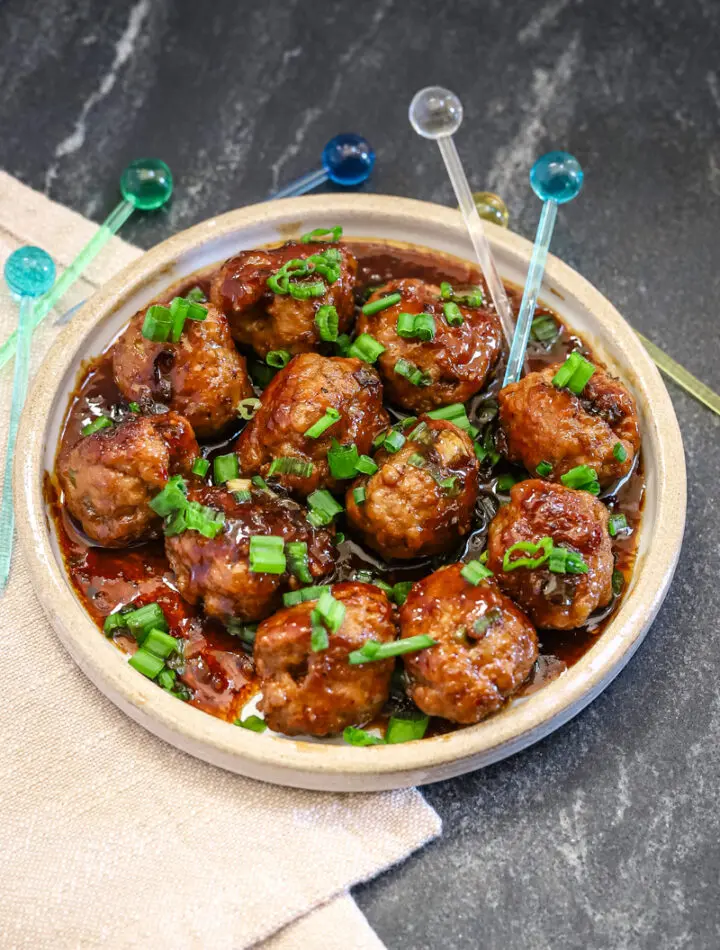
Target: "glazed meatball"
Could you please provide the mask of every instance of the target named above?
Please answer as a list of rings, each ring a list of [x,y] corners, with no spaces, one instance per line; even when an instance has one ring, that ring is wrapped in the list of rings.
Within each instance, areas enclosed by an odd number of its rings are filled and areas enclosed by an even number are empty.
[[[604,505],[588,492],[570,489],[538,479],[531,479],[516,484],[510,491],[510,503],[501,508],[490,525],[488,540],[488,566],[494,573],[501,588],[513,598],[539,628],[569,629],[583,625],[594,609],[607,605],[612,597],[613,558],[608,530],[608,512]],[[553,573],[546,562],[536,568],[518,567],[507,571],[502,568],[505,552],[517,542],[536,542],[550,536],[554,546],[563,547],[580,555],[587,566],[587,573]],[[518,556],[536,557],[519,551]]]
[[[185,415],[199,437],[214,435],[236,417],[237,405],[242,399],[253,396],[244,358],[235,350],[226,319],[222,313],[210,306],[205,321],[187,320],[179,343],[153,343],[141,334],[146,311],[136,314],[113,348],[113,370],[116,384],[126,398],[141,403],[156,400]]]
[[[263,359],[272,350],[285,350],[293,354],[310,351],[321,341],[315,318],[320,306],[331,305],[336,308],[340,334],[349,327],[354,311],[354,282],[358,261],[344,245],[320,243],[306,244],[291,242],[282,247],[270,250],[259,249],[244,251],[224,264],[213,278],[211,289],[211,302],[228,317],[233,337],[239,344],[250,346]],[[266,281],[290,260],[303,260],[311,256],[330,252],[338,255],[339,277],[333,283],[317,275],[296,279],[301,283],[322,281],[327,288],[323,294],[305,300],[297,299],[290,294],[275,294]]]
[[[121,547],[155,536],[161,527],[161,519],[148,507],[148,502],[160,492],[171,475],[188,474],[199,449],[191,427],[186,419],[174,412],[150,416],[137,416],[110,428],[102,429],[81,439],[73,445],[64,444],[58,459],[57,472],[68,510],[80,523],[86,535],[98,544],[109,547]]]
[[[555,480],[576,466],[585,464],[596,470],[601,487],[606,487],[629,472],[640,444],[636,405],[633,397],[621,383],[597,368],[579,396],[553,385],[552,380],[559,368],[560,363],[527,375],[517,382],[504,387],[499,394],[499,417],[508,457],[511,461],[521,462],[533,475],[541,461],[553,465],[549,480]],[[616,458],[616,451],[623,460]]]
[[[375,456],[378,472],[357,478],[346,494],[347,521],[367,545],[387,559],[404,559],[436,554],[452,549],[470,531],[478,490],[478,464],[471,441],[467,434],[448,421],[421,418],[400,449],[394,453],[382,446]],[[358,489],[364,490],[364,500],[358,500]]]
[[[292,500],[280,497],[269,491],[251,488],[251,501],[239,502],[227,488],[194,485],[187,496],[225,515],[224,529],[213,539],[191,530],[166,538],[165,549],[171,567],[176,574],[178,590],[185,600],[194,605],[202,602],[204,613],[227,624],[232,619],[251,622],[263,619],[280,606],[283,591],[304,586],[287,572],[276,574],[251,571],[249,558],[250,540],[253,535],[280,536],[286,541],[301,541],[307,544],[309,570],[314,580],[319,580],[333,569],[336,551],[331,532],[326,529],[313,529],[307,521],[304,509]]]
[[[442,568],[414,584],[400,612],[401,639],[425,633],[437,641],[437,646],[403,656],[408,682],[408,695],[425,714],[464,724],[476,723],[499,709],[527,678],[538,655],[537,637],[532,624],[510,599],[502,594],[492,579],[474,585],[461,577],[462,563]]]
[[[382,406],[382,385],[374,369],[358,359],[323,357],[317,354],[300,354],[277,374],[263,393],[258,411],[239,437],[236,447],[242,473],[267,476],[272,462],[275,458],[288,457],[312,463],[312,473],[307,476],[277,473],[272,476],[293,492],[305,496],[319,487],[335,488],[338,483],[331,475],[327,455],[334,442],[344,445],[355,444],[360,455],[370,453],[374,438],[389,424],[387,414]],[[307,436],[306,431],[324,417],[328,408],[340,412],[340,418],[315,439]]]
[[[427,411],[435,407],[465,401],[482,389],[501,352],[502,334],[500,322],[494,313],[485,308],[457,307],[464,320],[460,326],[450,326],[445,315],[439,287],[414,278],[390,281],[371,295],[368,304],[392,293],[401,293],[401,302],[372,315],[361,314],[357,326],[357,333],[369,333],[386,348],[377,361],[388,398],[397,405],[414,412]],[[396,331],[400,313],[420,314],[426,313],[434,316],[434,339],[424,342],[415,338],[404,338]],[[416,385],[395,371],[399,359],[406,360],[425,374],[422,385]]]
[[[325,736],[341,732],[347,726],[365,724],[378,714],[388,698],[394,663],[392,659],[355,665],[348,663],[348,653],[360,649],[369,638],[385,643],[396,639],[393,609],[384,593],[372,585],[354,582],[333,584],[332,595],[345,606],[345,616],[337,632],[329,634],[329,647],[316,653],[311,648],[311,614],[318,602],[312,601],[281,610],[259,625],[255,639],[254,656],[263,694],[259,707],[271,729],[289,735]]]

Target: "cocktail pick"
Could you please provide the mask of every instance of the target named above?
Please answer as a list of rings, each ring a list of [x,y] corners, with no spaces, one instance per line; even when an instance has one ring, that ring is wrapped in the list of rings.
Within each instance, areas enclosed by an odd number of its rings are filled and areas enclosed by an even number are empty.
[[[575,198],[582,187],[583,173],[581,166],[573,156],[565,152],[555,151],[543,156],[535,162],[530,173],[530,183],[537,196],[544,202],[539,222],[517,322],[509,356],[503,386],[515,382],[519,379],[522,371],[538,294],[541,286],[549,247],[557,215],[558,206]]]
[[[139,159],[130,163],[123,172],[120,181],[120,188],[123,199],[113,210],[96,233],[40,301],[35,303],[33,329],[39,324],[75,282],[106,243],[130,217],[134,210],[155,210],[165,205],[170,198],[173,188],[172,175],[167,165],[159,159]],[[14,332],[0,348],[0,368],[11,358],[16,346],[16,336]]]
[[[37,298],[48,291],[55,279],[55,266],[49,255],[39,247],[25,246],[15,251],[7,260],[4,273],[6,282],[12,293],[20,298],[17,338],[17,356],[15,364],[2,498],[0,505],[0,594],[8,582],[12,552],[14,529],[14,510],[12,502],[12,467],[18,426],[27,391],[32,331],[34,326],[34,310]]]
[[[463,117],[463,107],[457,96],[450,91],[440,87],[428,87],[419,91],[414,97],[409,108],[409,119],[416,132],[423,137],[437,141],[442,156],[480,266],[508,342],[513,339],[514,325],[512,311],[503,285],[497,270],[487,238],[455,145],[452,137],[461,125]]]
[[[665,353],[651,341],[640,333],[635,331],[640,340],[659,369],[688,393],[716,414],[720,416],[720,396],[681,365]]]
[[[479,215],[483,220],[487,220],[504,228],[508,228],[509,224],[509,211],[504,201],[495,193],[485,191],[483,192],[473,192],[472,197]]]
[[[375,162],[375,153],[366,139],[356,134],[348,133],[335,136],[325,145],[321,157],[321,167],[299,178],[269,196],[269,200],[302,195],[329,180],[336,184],[346,187],[356,186],[363,183],[369,178]]]

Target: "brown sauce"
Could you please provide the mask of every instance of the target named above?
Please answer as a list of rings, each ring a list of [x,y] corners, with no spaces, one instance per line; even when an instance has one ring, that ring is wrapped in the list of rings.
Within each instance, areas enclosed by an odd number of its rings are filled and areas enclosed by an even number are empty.
[[[46,478],[46,497],[53,513],[58,539],[70,580],[92,619],[102,629],[104,618],[120,606],[158,602],[165,613],[172,634],[185,640],[185,663],[179,679],[192,691],[191,704],[221,718],[233,721],[258,688],[250,657],[242,642],[179,596],[160,540],[121,550],[102,549],[91,544],[64,509],[55,478]],[[329,582],[352,579],[358,570],[369,570],[389,583],[420,578],[440,566],[483,551],[488,525],[506,495],[496,490],[497,476],[517,470],[501,460],[491,473],[481,468],[481,482],[474,529],[458,550],[439,557],[386,563],[348,537],[339,547],[336,569]],[[380,244],[348,242],[359,263],[359,304],[364,290],[393,278],[417,277],[436,283],[446,279],[458,286],[482,283],[478,274],[468,263],[419,249]],[[532,675],[519,692],[526,695],[565,672],[595,643],[621,599],[622,593],[580,629],[565,631],[539,630],[540,655]],[[80,438],[80,429],[91,419],[91,406],[122,418],[125,402],[113,381],[110,348],[86,364],[69,404],[62,441],[71,445]],[[642,460],[612,495],[602,498],[612,511],[623,512],[633,532],[628,537],[612,539],[617,568],[628,583],[636,555],[636,542],[644,497]],[[560,360],[579,344],[594,362],[601,365],[581,339],[569,331],[551,309],[539,304],[536,315],[550,314],[562,330],[552,346],[531,342],[527,357],[532,370]],[[501,360],[487,389],[468,403],[468,416],[480,428],[487,424],[492,398],[500,387],[505,367]],[[202,442],[206,457],[228,451],[245,423],[240,421],[219,440]],[[163,303],[199,284],[207,292],[209,273],[179,283],[158,300]],[[136,648],[133,638],[118,636],[114,639],[120,649],[131,654]],[[432,723],[428,735],[446,732],[455,727],[440,719]],[[509,284],[507,290],[515,313],[519,309],[521,292]],[[394,694],[391,705],[402,707],[410,702]],[[337,529],[345,531],[341,518]],[[402,414],[389,410],[397,419]]]

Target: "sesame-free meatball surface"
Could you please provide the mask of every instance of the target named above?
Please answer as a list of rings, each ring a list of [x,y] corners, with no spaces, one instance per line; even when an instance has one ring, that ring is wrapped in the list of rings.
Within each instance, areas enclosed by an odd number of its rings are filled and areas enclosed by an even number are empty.
[[[405,278],[388,282],[370,296],[368,303],[397,292],[402,296],[401,302],[372,315],[360,314],[356,333],[369,333],[386,348],[377,361],[388,400],[410,411],[420,412],[456,402],[464,402],[482,389],[501,352],[502,332],[499,320],[493,312],[483,307],[475,308],[459,305],[464,322],[459,326],[450,326],[445,317],[439,287],[415,278]],[[434,317],[435,338],[427,342],[401,337],[396,330],[400,313],[429,313]],[[402,357],[428,375],[430,382],[426,385],[415,385],[394,371],[396,364]]]
[[[259,707],[271,729],[290,735],[324,736],[339,733],[347,726],[365,724],[378,714],[388,698],[394,663],[392,659],[353,665],[348,662],[348,653],[360,649],[369,638],[383,642],[393,641],[397,635],[392,606],[383,592],[373,585],[355,582],[344,582],[332,585],[332,596],[345,606],[345,617],[338,631],[329,635],[329,646],[325,651],[314,652],[311,648],[311,614],[318,602],[309,601],[279,611],[259,625],[255,639],[254,656],[263,694]]]
[[[636,404],[632,396],[620,381],[597,368],[579,396],[553,385],[552,381],[561,363],[528,374],[518,381],[503,388],[498,395],[500,422],[506,445],[506,454],[511,461],[520,462],[533,474],[542,460],[552,464],[552,471],[547,477],[554,481],[576,466],[585,464],[596,470],[601,487],[605,487],[629,473],[640,446]],[[627,455],[624,461],[619,461],[614,454],[616,445],[621,445]]]
[[[206,320],[187,320],[179,342],[154,343],[141,335],[146,310],[135,315],[113,348],[113,370],[116,384],[126,398],[142,404],[154,399],[185,415],[200,438],[216,434],[236,417],[237,406],[240,401],[253,395],[244,359],[236,350],[224,315],[209,305]]]
[[[342,445],[356,444],[359,454],[369,454],[374,437],[388,426],[388,417],[382,405],[382,387],[376,371],[362,360],[336,357],[329,358],[309,353],[297,356],[275,376],[262,395],[259,409],[239,437],[236,447],[242,473],[266,475],[274,458],[289,457],[313,464],[312,473],[306,477],[289,474],[274,474],[273,477],[295,493],[305,496],[319,487],[335,488],[338,484],[330,473],[327,455],[335,440]],[[338,411],[341,417],[316,439],[305,435],[306,431],[325,415],[328,408]]]
[[[308,566],[313,579],[318,580],[333,570],[336,551],[331,532],[326,529],[315,529],[307,522],[305,510],[292,500],[252,487],[250,501],[238,502],[230,491],[222,487],[195,486],[189,492],[187,497],[226,515],[223,530],[213,539],[191,530],[165,539],[165,549],[171,567],[176,575],[178,589],[183,598],[193,605],[201,603],[206,614],[226,623],[232,619],[251,622],[263,619],[280,606],[282,592],[304,586],[287,571],[281,574],[252,572],[249,559],[250,540],[253,535],[280,536],[286,541],[304,541],[308,547]]]
[[[227,261],[214,276],[211,287],[211,302],[228,316],[233,338],[240,344],[251,347],[263,359],[272,350],[285,350],[293,354],[311,350],[321,342],[315,319],[318,309],[324,305],[333,305],[337,310],[340,334],[349,327],[354,311],[354,289],[357,261],[348,248],[340,244],[290,242],[282,247],[268,250],[260,249],[244,251]],[[326,290],[322,295],[304,300],[297,299],[290,294],[275,294],[266,282],[281,266],[294,259],[303,260],[332,248],[339,253],[339,278],[331,283],[325,280]],[[316,276],[297,279],[305,282],[323,279]]]
[[[360,536],[363,542],[386,559],[405,559],[436,554],[452,549],[470,531],[478,490],[478,464],[470,437],[451,422],[421,417],[417,424],[409,430],[404,444],[395,454],[382,447],[373,456],[379,470],[372,475],[357,478],[346,493],[346,513],[351,530]],[[354,493],[357,488],[365,488],[365,501],[357,502]]]
[[[80,523],[86,535],[101,546],[121,547],[155,536],[161,528],[161,520],[148,505],[149,501],[162,490],[169,477],[176,474],[189,474],[194,459],[200,452],[191,427],[185,418],[173,412],[149,416],[137,416],[82,438],[73,445],[65,443],[58,458],[57,471],[68,510]]]
[[[401,639],[426,634],[438,641],[436,646],[403,656],[408,683],[408,695],[424,713],[462,724],[476,723],[499,709],[527,678],[538,655],[537,637],[531,622],[510,599],[502,594],[492,578],[474,585],[461,577],[462,563],[442,568],[414,584],[400,612]]]
[[[608,530],[608,511],[602,503],[588,492],[571,489],[538,479],[531,479],[516,484],[510,491],[510,503],[501,508],[491,523],[488,538],[488,567],[493,571],[500,586],[528,615],[538,628],[569,629],[583,625],[594,609],[607,605],[612,597],[613,558]],[[536,543],[543,537],[551,537],[554,545],[567,548],[580,554],[588,567],[588,573],[560,574],[551,572],[545,564],[533,569],[520,567],[507,571],[503,570],[504,553],[514,544],[523,541]]]

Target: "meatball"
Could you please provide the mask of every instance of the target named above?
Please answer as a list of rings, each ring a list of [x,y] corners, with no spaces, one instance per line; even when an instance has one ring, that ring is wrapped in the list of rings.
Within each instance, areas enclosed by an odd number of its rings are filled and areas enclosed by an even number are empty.
[[[194,605],[202,602],[205,614],[226,623],[233,619],[250,622],[263,619],[280,606],[282,591],[304,586],[287,571],[280,574],[252,571],[249,558],[251,536],[279,536],[286,540],[307,543],[308,568],[315,581],[332,572],[336,555],[332,533],[326,529],[313,529],[307,521],[304,509],[292,500],[280,497],[269,491],[251,488],[251,501],[241,502],[226,488],[195,485],[188,494],[189,499],[225,514],[224,529],[213,539],[191,530],[165,538],[165,549],[171,567],[176,574],[178,590],[185,600]]]
[[[340,334],[350,326],[354,310],[354,282],[358,263],[346,246],[322,243],[305,244],[290,242],[279,248],[268,250],[258,249],[245,251],[225,262],[213,278],[210,295],[212,303],[228,317],[233,337],[239,344],[250,346],[263,358],[272,350],[285,350],[293,354],[310,351],[321,341],[315,319],[318,309],[326,304],[336,307]],[[266,281],[290,260],[303,260],[311,256],[326,253],[338,256],[339,277],[332,283],[318,274],[295,278],[301,283],[322,281],[327,287],[322,295],[303,300],[288,294],[276,294]]]
[[[390,281],[372,294],[368,303],[393,293],[400,293],[402,298],[398,304],[371,315],[361,314],[357,326],[357,333],[369,333],[386,348],[377,362],[389,400],[410,411],[419,412],[456,402],[464,402],[483,388],[490,372],[500,355],[502,344],[501,325],[496,315],[485,307],[473,308],[461,304],[458,308],[464,322],[457,327],[448,324],[438,286],[417,279],[409,278]],[[435,326],[434,339],[424,342],[416,338],[403,338],[397,331],[398,318],[401,313],[433,315]],[[422,385],[416,385],[395,370],[399,359],[406,360],[424,374]]]
[[[588,492],[570,489],[538,479],[531,479],[516,484],[510,491],[510,503],[502,507],[490,525],[488,540],[488,567],[493,571],[501,588],[514,599],[539,628],[569,629],[580,626],[586,622],[592,611],[609,603],[612,597],[613,558],[608,530],[608,512],[604,505]],[[582,556],[588,573],[555,573],[549,570],[547,561],[536,568],[518,567],[507,571],[502,568],[505,552],[517,542],[537,542],[546,537],[552,538],[553,546],[563,547]],[[520,552],[515,556],[538,557],[544,553]]]
[[[304,496],[321,486],[335,488],[338,483],[331,475],[327,455],[334,441],[342,445],[355,444],[360,455],[370,453],[374,438],[388,426],[387,414],[382,406],[382,385],[374,369],[358,359],[324,357],[310,353],[297,356],[277,374],[263,393],[259,410],[239,437],[236,447],[242,473],[268,475],[271,463],[275,458],[289,457],[312,463],[312,472],[307,476],[277,473],[272,475],[290,490]],[[306,431],[324,417],[327,409],[339,411],[340,418],[316,438],[307,437]]]
[[[367,545],[387,559],[404,559],[436,554],[452,549],[470,531],[478,490],[478,464],[470,437],[451,422],[424,417],[408,434],[405,443],[394,453],[382,446],[373,459],[379,468],[373,475],[357,478],[346,494],[347,519],[351,527],[360,534]]]
[[[222,313],[210,305],[205,321],[187,320],[178,343],[153,343],[141,334],[146,311],[136,314],[113,348],[113,370],[116,384],[126,398],[141,403],[156,400],[185,415],[199,437],[214,435],[236,417],[237,405],[242,399],[253,396],[244,358],[235,350],[226,319]]]
[[[510,599],[502,594],[492,579],[473,585],[462,577],[462,564],[454,564],[440,569],[414,584],[400,612],[401,639],[425,633],[437,641],[437,646],[403,656],[408,682],[408,695],[424,713],[464,724],[476,723],[499,709],[527,678],[538,655],[537,637],[531,622]]]
[[[162,520],[149,507],[148,502],[162,490],[169,477],[175,474],[189,475],[194,458],[200,453],[191,427],[186,419],[172,411],[159,415],[134,417],[111,428],[101,429],[71,445],[64,443],[58,459],[57,472],[68,510],[80,523],[86,535],[98,544],[109,547],[121,547],[149,538],[158,533]]]
[[[345,616],[337,632],[329,634],[329,647],[316,653],[311,648],[311,614],[318,602],[309,601],[281,610],[259,625],[255,639],[254,656],[263,694],[259,707],[271,729],[290,735],[302,734],[324,736],[340,732],[347,726],[365,724],[378,714],[389,697],[390,683],[395,664],[392,659],[353,665],[348,662],[348,653],[360,649],[369,638],[387,643],[396,639],[393,608],[383,592],[373,585],[354,582],[334,584],[331,595],[345,606]]]
[[[555,480],[576,466],[585,464],[596,470],[601,487],[605,487],[629,473],[640,444],[636,405],[633,397],[621,383],[597,368],[579,396],[553,385],[552,380],[560,365],[555,365],[528,374],[520,380],[503,388],[498,395],[500,422],[508,458],[512,461],[521,462],[533,475],[541,462],[546,461],[553,467],[548,479]]]

